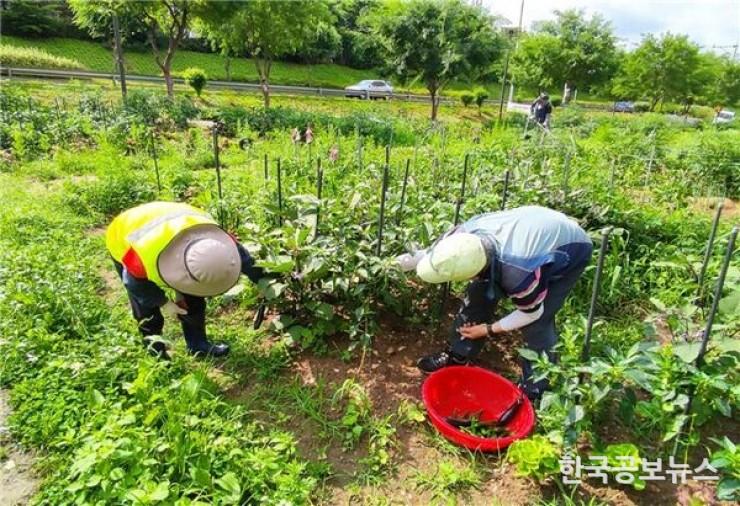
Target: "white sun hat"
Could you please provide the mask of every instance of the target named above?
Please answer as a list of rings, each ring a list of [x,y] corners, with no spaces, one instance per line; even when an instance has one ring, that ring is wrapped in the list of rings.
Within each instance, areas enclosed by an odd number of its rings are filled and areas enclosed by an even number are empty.
[[[487,263],[487,256],[481,240],[477,235],[461,232],[452,234],[438,242],[421,260],[415,270],[421,279],[430,283],[443,283],[453,281],[461,281],[471,279],[483,270]]]
[[[205,224],[189,228],[178,234],[159,255],[157,266],[162,280],[170,287],[184,294],[205,297],[223,294],[233,287],[239,279],[241,272],[241,258],[234,239],[216,225]]]

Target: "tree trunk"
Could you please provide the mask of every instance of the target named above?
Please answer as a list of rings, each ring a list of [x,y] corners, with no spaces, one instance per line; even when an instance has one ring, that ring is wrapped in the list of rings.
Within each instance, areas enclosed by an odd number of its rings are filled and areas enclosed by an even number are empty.
[[[435,89],[431,89],[429,90],[432,102],[431,121],[436,121],[437,117],[439,103],[438,100],[437,90]]]
[[[269,79],[271,67],[271,61],[258,58],[255,59],[255,64],[257,68],[260,80],[260,85],[263,96],[264,106],[266,109],[270,107],[270,96]]]
[[[117,69],[119,73],[122,97],[125,102],[127,94],[127,89],[125,71],[125,66],[118,16],[114,13],[112,18],[114,35],[114,50]]]
[[[167,93],[169,98],[174,98],[174,86],[173,79],[171,73],[171,65],[168,61],[166,64],[162,66],[162,70],[166,85]]]

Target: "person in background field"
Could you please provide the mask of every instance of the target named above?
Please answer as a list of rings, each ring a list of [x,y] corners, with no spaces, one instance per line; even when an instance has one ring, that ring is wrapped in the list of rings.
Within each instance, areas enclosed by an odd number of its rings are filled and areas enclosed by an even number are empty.
[[[135,207],[120,214],[111,222],[106,232],[106,246],[113,260],[115,268],[127,291],[133,314],[144,340],[152,353],[165,359],[169,358],[164,343],[150,340],[150,336],[161,335],[164,324],[163,312],[180,320],[188,349],[192,354],[218,357],[228,354],[230,348],[225,344],[212,344],[207,338],[205,322],[206,303],[204,298],[225,293],[236,284],[241,274],[245,274],[255,283],[266,274],[256,264],[244,247],[232,236],[220,228],[206,212],[186,204],[167,202],[152,202]],[[172,289],[175,293],[174,301],[167,297],[164,289]]]
[[[534,120],[545,128],[549,130],[550,126],[550,121],[553,109],[548,96],[546,93],[542,93],[532,104],[530,108],[531,115],[534,119]]]
[[[592,243],[588,235],[577,223],[561,213],[544,207],[529,206],[476,216],[446,233],[426,250],[400,256],[396,259],[404,271],[415,270],[422,280],[433,283],[470,280],[462,306],[456,315],[449,339],[449,346],[441,352],[421,358],[416,365],[426,374],[447,366],[469,364],[481,351],[485,338],[519,329],[530,349],[540,353],[545,352],[552,362],[555,358],[552,349],[559,338],[554,317],[590,261],[592,253]],[[547,387],[546,381],[535,382],[532,378],[532,364],[523,359],[521,386],[530,399],[538,399]],[[504,297],[509,297],[516,307],[514,311],[493,323],[496,305]]]

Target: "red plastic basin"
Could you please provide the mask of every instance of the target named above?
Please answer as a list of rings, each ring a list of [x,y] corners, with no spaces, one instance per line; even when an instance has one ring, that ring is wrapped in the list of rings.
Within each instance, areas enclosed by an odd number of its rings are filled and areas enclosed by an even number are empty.
[[[451,366],[439,370],[428,376],[422,386],[422,399],[432,423],[442,435],[456,444],[475,451],[496,452],[504,449],[516,440],[529,436],[535,425],[535,413],[529,399],[525,396],[521,405],[512,419],[505,425],[511,435],[500,438],[484,438],[469,434],[450,424],[446,418],[460,418],[462,414],[479,414],[480,421],[498,420],[502,413],[518,398],[520,391],[518,387],[498,374],[483,368],[470,366]]]

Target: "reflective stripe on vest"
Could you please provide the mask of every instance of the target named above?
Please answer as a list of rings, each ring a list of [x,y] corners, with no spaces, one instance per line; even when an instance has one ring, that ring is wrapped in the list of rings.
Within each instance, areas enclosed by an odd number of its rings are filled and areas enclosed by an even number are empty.
[[[135,207],[123,213],[113,220],[106,233],[106,244],[109,251],[116,261],[121,262],[128,251],[132,249],[140,259],[146,272],[147,279],[163,287],[167,286],[160,276],[157,263],[160,254],[179,233],[193,226],[208,224],[217,225],[213,219],[203,211],[185,204],[161,202],[155,202]]]

